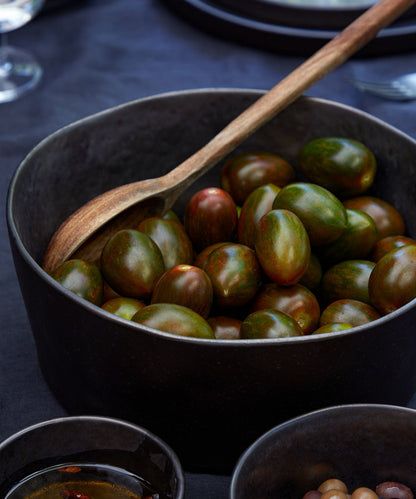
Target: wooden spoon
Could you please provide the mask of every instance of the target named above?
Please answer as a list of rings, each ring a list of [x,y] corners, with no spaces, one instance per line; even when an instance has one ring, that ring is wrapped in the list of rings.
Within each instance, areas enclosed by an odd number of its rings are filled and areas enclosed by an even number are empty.
[[[115,188],[93,199],[79,209],[62,224],[52,238],[47,249],[43,264],[44,270],[48,272],[71,257],[83,258],[94,261],[98,258],[105,243],[111,235],[122,228],[135,226],[146,217],[163,213],[171,207],[180,195],[198,178],[221,160],[264,124],[293,102],[305,91],[374,38],[380,30],[390,24],[414,4],[416,0],[380,0],[302,64],[248,108],[228,125],[207,144],[177,167],[162,177],[132,183]]]

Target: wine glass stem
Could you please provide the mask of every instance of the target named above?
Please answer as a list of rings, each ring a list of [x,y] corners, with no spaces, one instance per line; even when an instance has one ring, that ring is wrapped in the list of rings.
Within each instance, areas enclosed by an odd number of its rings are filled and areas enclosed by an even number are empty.
[[[7,33],[3,32],[2,34],[1,32],[0,45],[0,73],[2,68],[6,65],[7,61],[7,57],[6,50],[8,43]]]

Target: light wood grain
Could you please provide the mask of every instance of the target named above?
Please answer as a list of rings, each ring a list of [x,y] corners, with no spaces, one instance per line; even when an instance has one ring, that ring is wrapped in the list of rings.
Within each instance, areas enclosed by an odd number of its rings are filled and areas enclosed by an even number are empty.
[[[86,258],[93,261],[98,258],[105,243],[111,235],[121,228],[131,226],[131,219],[137,221],[151,215],[160,214],[170,208],[183,191],[197,179],[220,161],[263,125],[292,103],[308,89],[359,50],[377,35],[379,31],[390,24],[414,4],[416,0],[381,0],[368,10],[248,108],[228,125],[209,142],[181,164],[162,177],[128,184],[109,191],[95,198],[80,208],[61,225],[49,243],[43,263],[44,270],[49,272],[70,257]]]

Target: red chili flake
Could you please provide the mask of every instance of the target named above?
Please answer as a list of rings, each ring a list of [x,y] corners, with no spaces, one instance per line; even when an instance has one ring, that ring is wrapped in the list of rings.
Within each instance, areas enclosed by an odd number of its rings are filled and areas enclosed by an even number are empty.
[[[65,490],[61,491],[61,494],[64,499],[90,499],[90,497],[85,494],[72,490]]]
[[[68,467],[59,468],[58,471],[65,473],[76,473],[81,471],[81,468],[77,466],[66,466]]]

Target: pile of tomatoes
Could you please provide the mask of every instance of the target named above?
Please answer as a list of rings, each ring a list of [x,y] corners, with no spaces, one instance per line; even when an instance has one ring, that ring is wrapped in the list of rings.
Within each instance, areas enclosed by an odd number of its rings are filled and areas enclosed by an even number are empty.
[[[134,228],[121,230],[109,239],[98,262],[71,259],[52,272],[52,276],[68,289],[106,310],[126,319],[169,333],[212,339],[236,339],[283,338],[345,330],[372,321],[401,307],[416,297],[416,241],[405,235],[405,223],[399,211],[390,203],[367,193],[374,181],[377,170],[375,155],[360,141],[337,137],[325,137],[313,140],[302,147],[298,156],[300,174],[283,158],[269,152],[243,153],[233,156],[222,165],[219,187],[205,188],[195,193],[188,202],[182,220],[171,210],[164,216],[145,219]]]

